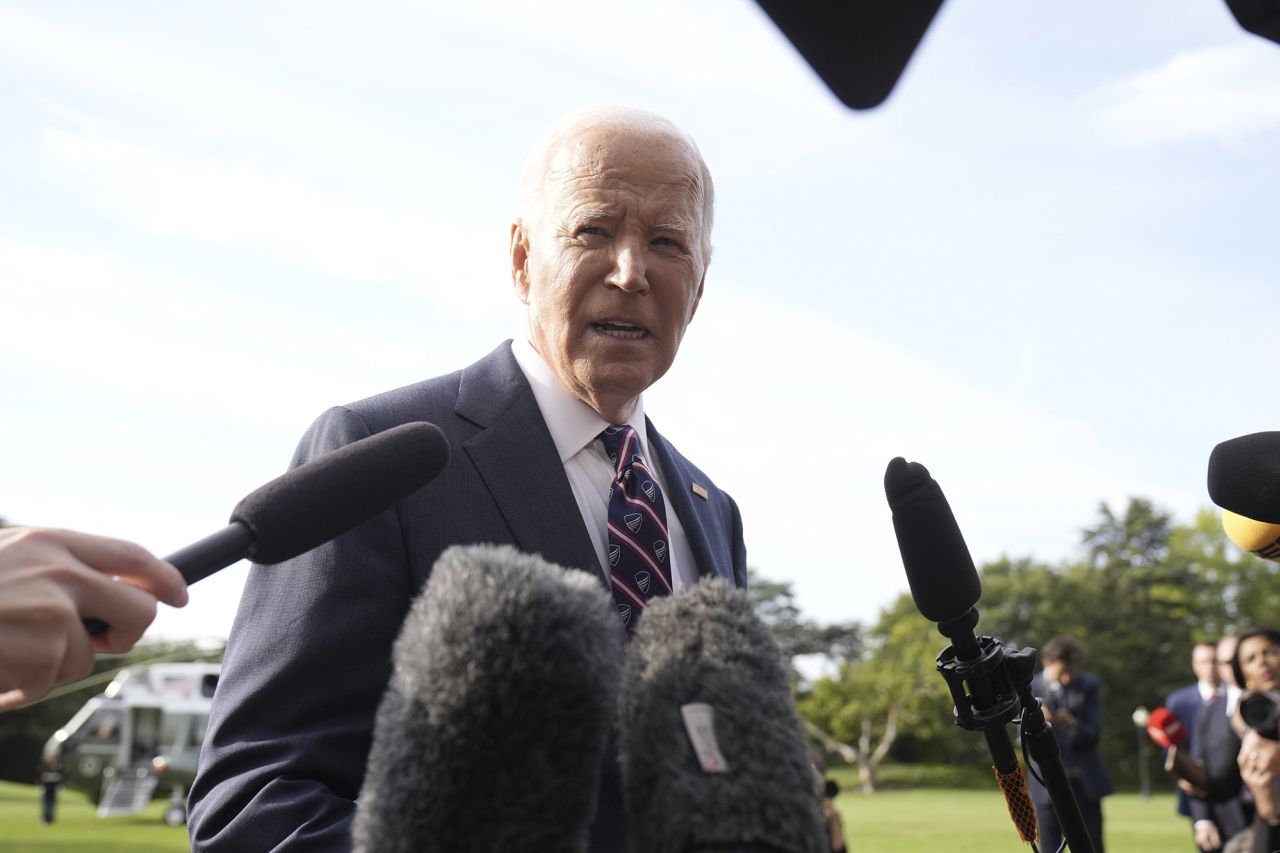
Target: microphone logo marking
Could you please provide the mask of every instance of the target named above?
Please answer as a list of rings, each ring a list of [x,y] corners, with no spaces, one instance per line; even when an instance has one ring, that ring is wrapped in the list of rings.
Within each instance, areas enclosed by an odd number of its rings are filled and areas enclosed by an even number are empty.
[[[680,709],[686,732],[702,770],[707,774],[728,772],[729,768],[716,737],[714,707],[707,703],[692,703],[683,705]]]

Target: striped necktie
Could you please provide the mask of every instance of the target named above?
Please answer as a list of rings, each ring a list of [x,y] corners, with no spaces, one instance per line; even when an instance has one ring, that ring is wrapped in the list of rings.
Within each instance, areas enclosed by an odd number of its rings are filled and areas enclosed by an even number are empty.
[[[612,593],[619,617],[628,631],[634,630],[635,620],[651,596],[671,594],[672,585],[669,555],[670,549],[664,499],[656,478],[643,456],[637,432],[627,424],[605,428],[600,437],[614,465],[614,478],[610,492],[608,511],[608,542],[607,555],[610,568]]]

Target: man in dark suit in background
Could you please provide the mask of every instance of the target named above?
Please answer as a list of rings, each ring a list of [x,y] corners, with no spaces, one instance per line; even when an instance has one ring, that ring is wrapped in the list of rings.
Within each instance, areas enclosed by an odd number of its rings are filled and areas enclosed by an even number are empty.
[[[1172,692],[1165,700],[1165,707],[1181,721],[1188,738],[1183,747],[1190,754],[1194,754],[1194,744],[1197,721],[1203,708],[1219,694],[1222,687],[1216,660],[1216,643],[1200,643],[1193,648],[1191,667],[1198,681]],[[1210,819],[1193,820],[1193,834],[1196,846],[1204,852],[1220,849],[1222,840],[1216,827]],[[1190,799],[1185,791],[1179,789],[1177,793],[1177,813],[1188,818],[1192,817]]]
[[[1058,636],[1047,642],[1041,652],[1043,671],[1032,680],[1032,694],[1043,700],[1045,716],[1051,724],[1059,747],[1062,761],[1096,853],[1104,853],[1101,799],[1114,790],[1097,749],[1103,717],[1101,684],[1096,677],[1083,671],[1085,653],[1079,643],[1071,637]],[[1055,851],[1062,841],[1061,825],[1047,790],[1029,775],[1028,782],[1036,809],[1042,850]]]
[[[1204,852],[1222,849],[1232,838],[1245,830],[1253,821],[1253,807],[1237,786],[1239,776],[1236,762],[1241,740],[1230,722],[1240,694],[1231,665],[1237,645],[1237,637],[1228,636],[1219,641],[1215,649],[1215,663],[1222,688],[1198,713],[1194,730],[1190,733],[1188,753],[1193,760],[1203,763],[1211,779],[1227,780],[1223,796],[1213,800],[1191,797],[1189,803],[1197,844]]]
[[[525,307],[522,333],[469,368],[324,413],[303,438],[293,464],[408,421],[427,420],[443,429],[453,450],[448,466],[434,482],[371,521],[283,566],[253,567],[233,628],[191,798],[191,833],[194,850],[281,850],[326,851],[349,850],[355,799],[361,786],[377,708],[390,675],[392,642],[439,553],[452,544],[506,543],[559,564],[593,573],[607,587],[618,587],[608,567],[607,503],[614,469],[598,436],[611,425],[631,427],[665,497],[670,540],[663,577],[677,590],[711,574],[745,587],[746,563],[740,516],[733,500],[675,450],[646,417],[641,394],[668,370],[701,298],[710,250],[714,187],[693,140],[663,118],[634,110],[606,109],[577,114],[554,126],[533,149],[524,171],[520,213],[510,228],[510,260],[516,295]],[[626,849],[616,763],[611,757],[603,769],[591,850]]]

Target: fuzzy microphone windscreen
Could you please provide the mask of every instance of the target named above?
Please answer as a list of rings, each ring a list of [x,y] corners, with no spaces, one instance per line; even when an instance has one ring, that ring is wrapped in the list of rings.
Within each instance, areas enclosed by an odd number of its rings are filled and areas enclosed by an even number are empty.
[[[746,594],[717,579],[706,579],[689,591],[651,600],[640,618],[628,656],[619,723],[624,794],[631,832],[632,853],[680,853],[700,850],[817,853],[825,849],[817,778],[792,701],[789,671],[767,627],[756,617]]]
[[[452,547],[441,555],[424,590],[411,607],[394,648],[393,673],[378,713],[354,827],[355,850],[369,853],[445,851],[452,853],[566,853],[585,850],[622,670],[623,631],[600,579],[584,572],[558,567],[509,547],[476,545]]]

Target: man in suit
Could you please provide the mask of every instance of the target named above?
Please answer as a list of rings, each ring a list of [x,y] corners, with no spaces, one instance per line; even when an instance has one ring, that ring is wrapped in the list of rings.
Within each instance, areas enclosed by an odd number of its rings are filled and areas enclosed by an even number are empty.
[[[1216,643],[1200,643],[1193,648],[1191,666],[1197,679],[1195,683],[1179,688],[1168,695],[1164,703],[1166,708],[1180,720],[1188,737],[1184,747],[1189,754],[1194,754],[1195,731],[1202,708],[1214,699],[1220,692],[1221,685],[1216,658]],[[1220,848],[1222,839],[1212,821],[1204,818],[1193,821],[1193,833],[1196,846],[1203,851],[1212,851]],[[1188,818],[1192,817],[1190,797],[1179,788],[1176,800],[1177,813]]]
[[[1215,665],[1222,688],[1200,711],[1188,739],[1188,753],[1192,759],[1203,764],[1210,779],[1217,780],[1212,798],[1190,797],[1189,804],[1197,845],[1204,851],[1220,850],[1235,836],[1246,829],[1253,820],[1253,806],[1245,798],[1239,782],[1239,768],[1236,762],[1241,740],[1230,723],[1239,694],[1231,664],[1237,645],[1237,637],[1228,636],[1219,641],[1215,649]],[[1179,785],[1180,796],[1184,788]]]
[[[618,587],[608,568],[607,502],[614,469],[598,437],[611,424],[635,429],[642,454],[655,465],[669,523],[669,582],[677,590],[711,574],[745,587],[746,563],[740,516],[734,501],[674,448],[646,417],[641,394],[668,370],[701,297],[709,258],[714,187],[693,140],[663,118],[638,111],[611,108],[576,114],[558,123],[535,145],[524,170],[520,212],[509,232],[514,291],[525,309],[522,333],[464,370],[326,412],[304,436],[293,464],[407,421],[428,420],[443,429],[453,450],[448,466],[434,482],[375,519],[284,565],[252,569],[228,647],[191,800],[191,833],[194,850],[348,850],[355,795],[360,790],[377,707],[389,677],[391,648],[404,615],[441,551],[454,544],[499,542],[593,574],[607,587]],[[616,761],[604,767],[590,850],[625,850],[626,844]]]
[[[1085,653],[1079,643],[1071,637],[1059,636],[1047,641],[1041,653],[1043,669],[1032,681],[1032,693],[1042,700],[1045,714],[1052,726],[1064,766],[1095,852],[1104,853],[1101,799],[1114,790],[1097,749],[1103,717],[1101,684],[1096,677],[1083,671]],[[1042,851],[1056,851],[1062,840],[1062,828],[1047,790],[1029,774],[1028,782],[1036,809]]]

